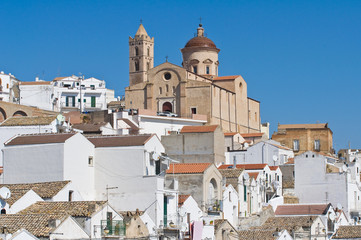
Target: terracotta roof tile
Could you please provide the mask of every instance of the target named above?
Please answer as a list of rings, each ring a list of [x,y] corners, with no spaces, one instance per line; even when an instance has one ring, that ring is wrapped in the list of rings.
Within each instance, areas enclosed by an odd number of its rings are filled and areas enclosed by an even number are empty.
[[[242,230],[238,232],[239,240],[260,239],[265,240],[273,240],[278,238],[274,236],[274,230],[255,229],[250,229],[252,230]]]
[[[330,204],[292,204],[288,205],[279,205],[275,211],[275,215],[322,215],[326,214],[330,206]]]
[[[210,163],[180,163],[176,164],[170,164],[170,165],[169,169],[165,172],[168,174],[189,174],[202,173],[212,164]]]
[[[224,76],[216,77],[213,79],[214,81],[225,80],[233,80],[239,77],[241,75],[233,75],[231,76]]]
[[[238,181],[239,177],[243,171],[243,169],[235,169],[231,168],[233,169],[219,169],[219,171],[222,175],[222,177],[225,177],[227,186],[229,184],[231,184],[237,192],[238,188]]]
[[[8,118],[0,124],[0,127],[7,126],[22,126],[41,125],[47,125],[51,124],[55,119],[56,121],[56,116],[34,116],[28,117],[30,116],[24,116],[20,117],[12,117]]]
[[[271,145],[281,149],[288,150],[294,151],[292,149],[284,146],[275,144],[271,144]]]
[[[339,226],[336,233],[335,234],[332,238],[335,239],[360,239],[361,237],[361,225],[353,225],[351,226]]]
[[[49,85],[52,83],[49,81],[37,81],[33,82],[20,82],[20,85]]]
[[[248,174],[250,177],[251,178],[255,179],[256,180],[259,174],[258,172],[248,172]]]
[[[91,217],[95,213],[99,211],[103,208],[107,201],[77,201],[67,202],[38,202],[19,212],[19,214],[51,214],[66,215],[70,215],[74,217]]]
[[[189,195],[180,195],[182,194],[178,195],[178,205],[179,207],[183,205],[184,203],[188,198],[189,197],[191,196]]]
[[[6,226],[9,233],[14,233],[20,229],[25,229],[32,234],[37,237],[48,237],[50,232],[54,230],[54,229],[48,226],[49,220],[53,219],[57,219],[63,221],[68,216],[62,215],[40,214],[19,215],[21,214],[6,214],[0,215],[0,226]]]
[[[239,133],[237,132],[227,132],[223,134],[226,136],[233,136]]]
[[[294,164],[294,158],[289,158],[287,163],[285,164]]]
[[[270,170],[275,171],[280,167],[278,166],[269,166]]]
[[[106,124],[105,122],[101,122],[99,123],[83,123],[73,124],[72,127],[73,129],[77,129],[82,130],[84,134],[89,133],[101,133],[100,127],[107,125]]]
[[[61,80],[69,77],[57,77],[55,78],[51,81],[56,81]]]
[[[145,144],[153,135],[129,135],[127,136],[106,136],[92,137],[88,137],[88,140],[94,144],[96,148],[99,147],[113,147],[134,146],[141,146]]]
[[[74,135],[76,134],[74,133],[67,133],[65,134],[39,134],[21,135],[14,138],[8,142],[3,145],[7,146],[20,145],[41,144],[58,143],[63,143],[68,139]]]
[[[36,193],[42,198],[52,198],[69,183],[71,182],[69,181],[56,181],[52,182],[33,183],[15,184],[0,184],[0,187],[8,187],[11,193],[11,197],[6,201],[11,205],[19,199],[26,193],[30,190],[32,190]]]
[[[302,227],[303,228],[307,228],[311,227],[313,223],[318,217],[316,216],[290,216],[288,217],[272,217],[268,218],[264,224],[262,226],[254,228],[255,229],[270,229],[268,230],[275,229],[285,229],[289,232],[290,232],[295,229]]]
[[[319,123],[317,124],[288,124],[278,125],[278,129],[327,129],[328,127],[328,123]]]
[[[205,125],[203,126],[184,126],[181,130],[180,132],[183,133],[199,133],[214,132],[218,126],[219,125]]]
[[[265,134],[263,133],[242,133],[241,136],[245,138],[256,137],[261,137]]]
[[[237,163],[236,168],[241,168],[246,170],[250,170],[263,169],[268,165],[266,164],[238,164]],[[223,169],[232,168],[233,166],[232,164],[228,164],[228,165],[225,164],[220,166],[219,165],[218,169]]]

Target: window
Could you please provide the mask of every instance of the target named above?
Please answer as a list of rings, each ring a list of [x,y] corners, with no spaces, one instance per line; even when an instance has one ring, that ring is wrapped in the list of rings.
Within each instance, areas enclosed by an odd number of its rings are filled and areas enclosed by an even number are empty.
[[[231,192],[229,192],[229,202],[231,202]]]
[[[138,47],[135,47],[135,56],[138,56],[139,54],[139,52]]]
[[[247,188],[245,184],[244,186],[244,202],[248,201],[247,200]]]
[[[90,85],[90,88],[93,90],[95,90],[95,85]]]
[[[66,107],[75,107],[75,96],[66,96]]]
[[[139,62],[136,61],[135,64],[135,71],[139,71]]]
[[[162,89],[163,88],[159,87],[159,94],[162,94]]]
[[[300,140],[296,139],[294,140],[293,141],[293,150],[295,151],[299,151],[299,141]]]
[[[74,191],[70,190],[68,196],[68,200],[69,202],[72,201],[73,197],[73,192]]]
[[[257,121],[257,112],[255,112],[255,121]]]
[[[169,87],[167,83],[166,86],[166,92],[169,92]]]
[[[151,49],[147,48],[147,56],[150,56],[150,50]]]
[[[193,71],[196,75],[197,73],[197,66],[193,66]]]
[[[316,151],[320,151],[320,140],[315,140],[314,143],[314,150]]]
[[[88,159],[88,166],[93,166],[93,156],[89,156]]]
[[[9,84],[7,84],[7,89],[9,89]]]
[[[96,96],[91,96],[91,106],[92,108],[96,107]]]
[[[164,79],[166,80],[170,80],[172,76],[171,73],[167,72],[164,74]]]
[[[150,68],[150,64],[151,63],[147,62],[147,70],[151,69]]]
[[[1,214],[6,214],[6,209],[1,209],[0,215]]]
[[[208,66],[206,66],[206,74],[210,74],[210,67]]]
[[[193,114],[197,114],[197,108],[193,107],[195,108],[191,108],[191,113]]]

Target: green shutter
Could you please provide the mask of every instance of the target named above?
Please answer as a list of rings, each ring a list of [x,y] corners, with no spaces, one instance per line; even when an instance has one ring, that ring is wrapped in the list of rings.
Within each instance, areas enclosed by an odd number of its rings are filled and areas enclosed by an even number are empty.
[[[75,96],[72,96],[72,107],[75,107]]]
[[[69,105],[69,97],[67,95],[66,100],[66,107],[70,106]]]
[[[91,107],[96,107],[96,97],[95,96],[91,96]]]
[[[247,199],[247,188],[248,187],[244,186],[244,200],[246,203]]]

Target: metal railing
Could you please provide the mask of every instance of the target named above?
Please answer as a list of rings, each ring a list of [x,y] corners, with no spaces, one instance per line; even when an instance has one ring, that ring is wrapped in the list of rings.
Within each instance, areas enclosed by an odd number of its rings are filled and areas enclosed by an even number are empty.
[[[84,106],[84,108],[88,109],[97,108],[101,109],[103,105],[102,103],[94,103],[96,104],[89,103],[85,103]]]
[[[101,220],[101,235],[105,237],[110,236],[125,236],[126,232],[126,228],[125,225],[122,220]]]

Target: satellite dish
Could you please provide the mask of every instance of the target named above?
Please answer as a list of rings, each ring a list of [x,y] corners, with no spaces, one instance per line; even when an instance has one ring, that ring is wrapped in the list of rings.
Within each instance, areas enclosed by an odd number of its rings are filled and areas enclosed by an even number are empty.
[[[11,193],[9,189],[6,187],[2,187],[0,190],[0,197],[3,199],[7,199],[11,197]]]
[[[332,212],[331,213],[330,211],[329,218],[331,221],[335,220],[335,216],[336,217],[334,213]]]
[[[56,118],[59,122],[63,122],[65,119],[65,117],[61,114],[57,115],[57,118]]]
[[[339,202],[336,207],[338,207],[336,208],[341,210],[342,208],[342,206]]]
[[[156,152],[155,151],[152,155],[152,158],[156,161],[158,161],[160,159],[160,155]]]
[[[277,155],[273,155],[273,160],[275,163],[278,159]]]
[[[243,178],[245,181],[249,180],[249,178],[250,178],[248,173],[244,173]]]
[[[343,165],[342,168],[343,172],[347,172],[348,169],[346,165]]]

